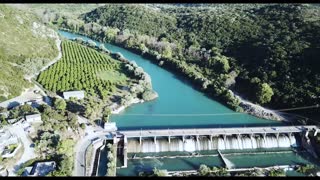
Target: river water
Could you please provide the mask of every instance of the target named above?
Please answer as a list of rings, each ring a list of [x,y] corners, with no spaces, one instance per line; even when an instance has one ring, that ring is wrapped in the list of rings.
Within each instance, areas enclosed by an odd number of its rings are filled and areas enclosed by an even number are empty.
[[[247,114],[227,114],[235,112],[194,89],[187,81],[180,78],[168,71],[152,63],[148,60],[140,56],[122,48],[104,42],[105,47],[112,52],[119,52],[127,59],[135,62],[141,67],[151,76],[153,88],[160,96],[152,101],[130,106],[119,114],[111,116],[111,121],[115,121],[119,130],[140,129],[159,129],[180,128],[223,127],[261,126],[285,125],[281,122],[258,118]],[[137,175],[140,170],[147,169],[151,170],[154,167],[171,170],[187,170],[198,169],[201,164],[206,164],[210,166],[221,166],[222,164],[220,157],[207,157],[169,158],[157,159],[157,158],[138,160],[128,160],[128,168],[121,169],[117,171],[117,175],[123,176],[132,175]],[[275,165],[284,165],[310,162],[306,158],[291,152],[292,153],[281,154],[237,155],[231,155],[226,157],[238,167],[266,166]],[[68,39],[79,37],[87,41],[89,37],[63,31],[58,31],[62,36]],[[101,43],[95,41],[99,47]],[[101,171],[100,176],[106,173]],[[105,162],[100,164],[106,166]]]

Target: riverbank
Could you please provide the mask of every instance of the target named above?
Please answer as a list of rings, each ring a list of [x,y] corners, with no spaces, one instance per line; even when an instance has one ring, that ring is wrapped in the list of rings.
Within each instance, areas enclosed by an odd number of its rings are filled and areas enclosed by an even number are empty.
[[[118,114],[124,110],[126,108],[134,104],[141,103],[145,102],[144,101],[144,100],[137,98],[132,99],[131,101],[129,101],[127,105],[120,105],[122,106],[117,105],[117,107],[113,108],[112,107],[111,113],[114,114]]]
[[[245,112],[251,115],[262,118],[267,119],[281,121],[290,121],[278,113],[274,111],[261,106],[250,102],[242,98],[241,96],[234,93],[234,95],[240,102],[240,106],[243,108],[244,112]]]

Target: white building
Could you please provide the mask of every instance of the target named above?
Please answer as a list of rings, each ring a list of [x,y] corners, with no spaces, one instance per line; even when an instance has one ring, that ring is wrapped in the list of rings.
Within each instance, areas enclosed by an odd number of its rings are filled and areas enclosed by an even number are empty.
[[[104,127],[105,130],[116,131],[117,130],[116,123],[114,122],[108,122],[110,123],[106,123],[105,122]]]
[[[45,176],[56,169],[56,165],[55,161],[49,161],[47,162],[38,162],[32,167],[27,167],[25,168],[24,175],[29,176]]]
[[[83,99],[85,95],[84,96],[85,92],[83,91],[66,91],[68,92],[63,92],[63,95],[64,99],[68,99],[67,100],[71,97],[73,97],[79,99]]]
[[[41,114],[34,114],[32,115],[27,115],[25,116],[25,120],[29,123],[33,123],[42,122],[41,118]]]
[[[17,144],[18,142],[18,138],[10,133],[9,131],[4,131],[0,133],[0,153],[2,153],[6,146],[13,144]]]

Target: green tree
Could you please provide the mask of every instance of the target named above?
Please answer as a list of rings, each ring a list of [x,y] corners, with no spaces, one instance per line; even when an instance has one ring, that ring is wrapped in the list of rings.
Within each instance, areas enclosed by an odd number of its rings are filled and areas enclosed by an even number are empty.
[[[271,169],[267,174],[267,176],[277,177],[281,176],[285,176],[285,171],[282,169]]]
[[[266,83],[263,83],[259,85],[257,93],[256,92],[256,97],[258,101],[260,104],[264,104],[270,102],[272,97],[274,94],[274,93],[271,87]]]
[[[210,175],[209,174],[211,170],[210,169],[210,168],[203,164],[201,164],[199,169],[198,172],[199,170],[199,175],[204,176]]]
[[[1,123],[0,125],[3,126],[4,126],[8,125],[8,123],[6,119],[5,120],[4,116],[2,116],[0,117]]]
[[[75,129],[76,127],[77,129],[79,125],[78,124],[78,119],[76,115],[77,114],[71,113],[68,112],[68,119],[67,117],[69,126]]]
[[[67,104],[66,104],[65,100],[61,99],[57,99],[59,98],[55,99],[54,103],[54,107],[58,110],[60,110],[64,111],[66,108]]]
[[[208,60],[209,67],[213,67],[217,72],[223,73],[227,73],[229,71],[230,67],[228,58],[225,56],[219,54]]]
[[[166,45],[162,54],[163,54],[163,56],[167,58],[171,58],[172,56],[172,50],[170,46],[168,45]]]
[[[306,164],[308,165],[303,165],[298,167],[297,172],[303,173],[304,174],[308,175],[312,174],[311,175],[316,173],[316,171],[315,166],[311,164]]]
[[[85,123],[81,123],[80,127],[82,128],[80,129],[85,129],[86,125],[85,127]]]
[[[167,170],[163,169],[165,170],[157,169],[156,166],[153,170],[153,174],[156,176],[160,177],[163,176],[167,176],[168,174]]]
[[[25,104],[19,107],[20,113],[20,115],[23,115],[29,113],[35,112],[35,110],[32,106],[28,104]]]

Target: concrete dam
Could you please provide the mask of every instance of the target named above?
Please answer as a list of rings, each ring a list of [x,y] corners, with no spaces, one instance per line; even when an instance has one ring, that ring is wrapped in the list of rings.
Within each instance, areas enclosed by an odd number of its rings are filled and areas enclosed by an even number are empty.
[[[305,126],[289,126],[267,127],[253,127],[231,128],[209,128],[195,129],[149,130],[140,130],[117,131],[114,135],[114,143],[116,143],[118,147],[117,154],[123,158],[124,166],[122,167],[127,167],[127,153],[138,153],[159,152],[182,151],[195,152],[193,151],[210,150],[245,149],[268,148],[295,147],[301,146],[305,148],[315,156],[313,148],[310,142],[309,135],[316,136],[319,130],[317,126]]]
[[[154,138],[146,137],[142,138],[140,143],[139,138],[128,138],[127,141],[128,142],[127,147],[129,153],[138,152],[146,153],[149,152],[156,152],[179,151],[188,151],[190,152],[204,150],[211,150],[242,149],[270,148],[289,147],[294,147],[298,146],[294,132],[290,134],[281,134],[277,135],[273,134],[261,135],[257,134],[251,135],[237,135],[225,136],[221,135],[217,136],[196,136],[170,137],[170,141],[165,137],[158,137]]]
[[[193,151],[208,150],[245,149],[268,148],[295,147],[300,145],[301,137],[307,137],[311,130],[316,135],[318,131],[317,126],[280,126],[278,127],[264,127],[230,128],[195,129],[156,130],[126,131],[119,132],[120,137],[125,138],[123,146],[126,147],[127,151],[132,153],[137,152],[147,153],[148,152],[186,151],[193,152]]]
[[[225,128],[213,128],[191,129],[176,129],[166,130],[162,129],[158,130],[140,130],[112,131],[107,133],[111,133],[112,141],[116,148],[117,158],[124,163],[117,168],[127,168],[128,153],[143,153],[170,152],[185,151],[190,152],[206,150],[217,150],[228,168],[232,167],[222,155],[219,150],[226,150],[230,149],[237,150],[247,149],[266,148],[298,147],[302,147],[312,154],[315,158],[318,156],[314,153],[314,149],[309,138],[317,135],[319,128],[316,126],[280,126],[276,127],[259,127]],[[92,174],[96,174],[97,166],[93,166]]]

